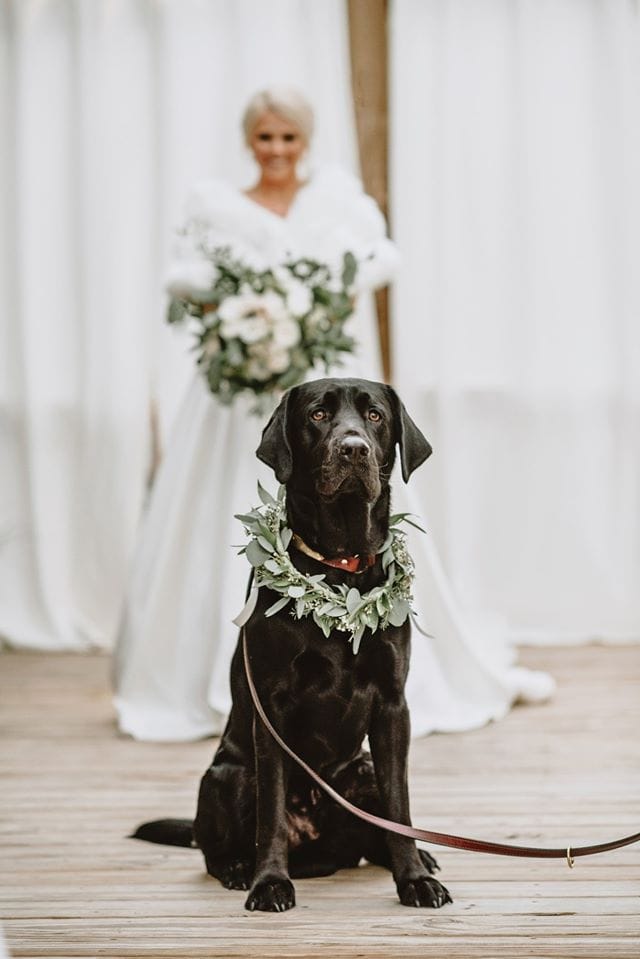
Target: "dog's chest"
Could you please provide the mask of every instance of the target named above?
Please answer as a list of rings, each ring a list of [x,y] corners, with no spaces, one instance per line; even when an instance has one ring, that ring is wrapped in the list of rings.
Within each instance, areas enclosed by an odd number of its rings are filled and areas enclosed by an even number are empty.
[[[359,747],[369,728],[373,707],[378,697],[389,698],[391,686],[396,686],[395,692],[401,691],[402,679],[394,664],[395,656],[389,654],[384,648],[368,649],[363,646],[355,656],[346,638],[328,642],[323,636],[320,641],[312,644],[297,655],[291,664],[288,687],[288,724],[293,734],[308,756],[311,751],[324,760],[331,761],[332,756],[344,755]],[[377,637],[371,636],[370,643],[378,643]],[[397,673],[397,684],[392,680]]]
[[[311,697],[316,700],[325,696],[347,704],[354,696],[368,698],[379,690],[380,681],[391,664],[391,657],[384,655],[384,649],[371,649],[371,644],[377,644],[377,637],[371,637],[369,648],[361,647],[359,653],[354,655],[351,645],[343,634],[334,634],[330,640],[321,636],[309,644],[294,657],[292,664],[292,682],[299,698]]]

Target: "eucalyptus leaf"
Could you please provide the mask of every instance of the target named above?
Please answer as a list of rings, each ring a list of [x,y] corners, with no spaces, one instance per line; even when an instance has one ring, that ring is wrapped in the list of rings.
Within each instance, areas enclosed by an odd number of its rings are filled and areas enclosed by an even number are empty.
[[[376,608],[378,612],[381,617],[385,616],[388,613],[390,606],[387,596],[384,593],[376,598]]]
[[[427,532],[415,521],[414,514],[407,512],[403,512],[391,515],[389,521],[390,527],[395,527],[400,522],[407,523],[425,534]]]
[[[167,322],[171,324],[176,324],[182,322],[187,314],[188,315],[186,302],[179,299],[172,298],[169,303],[167,314]]]
[[[265,617],[270,617],[274,615],[285,607],[290,602],[290,598],[286,596],[282,597],[271,606],[265,611]]]
[[[379,616],[375,607],[367,607],[362,614],[362,618],[366,625],[374,632],[378,627],[379,621]]]
[[[206,304],[217,302],[217,298],[212,289],[204,290],[200,290],[190,289],[189,294],[190,300],[201,307]]]
[[[394,541],[394,537],[392,532],[389,533],[383,544],[379,550],[378,549],[378,554],[381,554],[388,550],[392,545]]]
[[[322,631],[325,637],[329,638],[331,631],[331,624],[325,619],[319,615],[317,611],[314,611],[313,616],[314,621],[316,624]]]
[[[255,523],[253,529],[255,537],[263,536],[272,546],[275,542],[275,535],[262,517],[258,522]]]
[[[266,490],[258,480],[257,486],[258,492],[261,501],[266,507],[271,505],[276,506],[277,502],[271,494]]]
[[[290,582],[289,578],[281,575],[279,577],[265,581],[265,585],[267,585],[271,588],[279,591],[288,593],[288,589]]]
[[[357,588],[353,587],[349,591],[346,598],[346,607],[349,613],[353,614],[361,601],[361,594]]]
[[[256,521],[260,521],[261,518],[259,512],[258,514],[256,510],[252,512],[247,514],[235,514],[234,518],[240,520],[244,525],[251,526],[255,525]]]
[[[389,519],[389,525],[394,527],[397,523],[406,521],[406,518],[412,514],[405,512],[400,513],[392,514]]]
[[[394,560],[394,555],[393,550],[389,548],[384,553],[382,556],[382,567],[385,571]]]
[[[209,387],[212,392],[217,393],[221,384],[222,376],[222,369],[221,364],[212,361],[209,365],[206,371],[206,376]]]
[[[349,288],[354,282],[357,270],[357,260],[351,252],[346,252],[343,260],[342,283],[345,288]]]
[[[397,600],[393,605],[388,616],[389,623],[393,626],[398,627],[404,624],[409,614],[410,610],[409,603],[405,600]]]
[[[330,615],[330,611],[334,608],[334,604],[330,601],[328,601],[321,606],[318,610],[318,615],[323,616]]]
[[[352,647],[354,655],[358,652],[360,645],[365,629],[364,624],[360,624],[355,631],[353,635],[352,643]]]
[[[408,524],[421,532],[426,534],[428,532],[416,522],[407,516],[404,521]]]
[[[257,541],[264,550],[269,553],[273,553],[275,548],[273,543],[264,535],[260,535],[257,537]]]
[[[263,549],[259,544],[257,540],[251,540],[247,546],[246,553],[248,559],[252,566],[257,567],[262,566],[265,561],[270,558],[270,553]]]
[[[290,585],[288,588],[288,596],[296,599],[301,598],[306,595],[306,587],[299,585]]]
[[[288,528],[284,528],[281,533],[281,540],[283,548],[286,551],[291,541],[292,537],[292,531]]]

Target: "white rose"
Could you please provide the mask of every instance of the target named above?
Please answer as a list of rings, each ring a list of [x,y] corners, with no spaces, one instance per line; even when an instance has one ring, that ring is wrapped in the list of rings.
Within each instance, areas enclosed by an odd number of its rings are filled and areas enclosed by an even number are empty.
[[[266,344],[260,344],[249,347],[249,359],[246,366],[246,372],[248,377],[259,381],[266,381],[271,377],[272,371],[268,363],[268,352],[266,348]]]
[[[246,372],[247,378],[259,381],[265,381],[271,378],[272,373],[263,361],[254,358],[249,360],[246,366]]]
[[[264,339],[268,335],[269,329],[268,322],[264,315],[260,314],[254,314],[242,318],[238,324],[239,329],[236,335],[244,342],[248,344],[252,344]]]
[[[288,308],[293,315],[299,317],[306,315],[311,309],[313,302],[312,294],[309,288],[304,284],[296,280],[292,280],[286,288],[287,304]]]
[[[279,349],[286,349],[290,348],[298,343],[300,339],[300,325],[295,321],[286,315],[273,327],[272,336],[274,346]]]
[[[290,365],[290,355],[289,350],[278,346],[274,343],[263,342],[248,347],[249,359],[247,366],[248,373],[253,378],[263,381],[269,379],[272,375],[284,372]]]
[[[261,297],[263,307],[267,313],[272,324],[275,324],[283,320],[289,319],[285,301],[279,294],[272,290],[267,290]]]
[[[254,294],[241,292],[240,294],[226,297],[221,304],[218,310],[218,314],[221,320],[228,322],[233,322],[239,320],[250,311],[255,298]]]
[[[278,285],[283,291],[287,290],[293,279],[291,272],[283,266],[276,266],[271,269],[275,280]]]
[[[269,369],[274,373],[282,373],[290,366],[290,357],[288,349],[279,348],[274,345],[268,352],[267,361]]]
[[[266,337],[272,324],[267,296],[250,292],[246,292],[239,295],[225,298],[218,311],[221,321],[220,333],[224,338],[238,338],[247,343],[254,343]]]

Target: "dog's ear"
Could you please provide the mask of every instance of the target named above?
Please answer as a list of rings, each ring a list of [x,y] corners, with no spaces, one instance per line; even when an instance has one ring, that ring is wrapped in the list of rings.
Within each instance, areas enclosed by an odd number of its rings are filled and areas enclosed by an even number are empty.
[[[285,394],[263,430],[260,444],[256,452],[257,457],[273,469],[277,479],[281,483],[286,483],[291,477],[293,465],[292,452],[288,437],[288,417],[292,390]]]
[[[392,387],[386,386],[387,394],[393,409],[395,429],[395,439],[399,446],[403,480],[407,482],[412,472],[420,466],[432,453],[432,447],[408,414],[403,404]]]

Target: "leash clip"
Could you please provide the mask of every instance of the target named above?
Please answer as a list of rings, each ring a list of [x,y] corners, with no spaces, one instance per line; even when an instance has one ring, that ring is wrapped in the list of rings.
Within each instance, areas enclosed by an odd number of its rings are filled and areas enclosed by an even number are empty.
[[[574,858],[571,854],[571,845],[567,846],[566,857],[567,864],[570,869],[574,869],[575,862]]]

